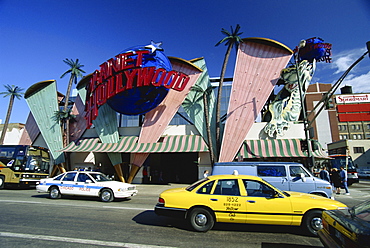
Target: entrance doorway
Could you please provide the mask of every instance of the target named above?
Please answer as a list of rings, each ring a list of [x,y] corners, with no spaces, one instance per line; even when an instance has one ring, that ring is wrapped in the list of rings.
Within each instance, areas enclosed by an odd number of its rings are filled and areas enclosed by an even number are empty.
[[[198,167],[197,163],[198,159],[198,153],[162,153],[160,154],[151,154],[148,158],[144,165],[150,166],[150,175],[151,183],[165,184],[170,183],[190,184],[198,180]]]

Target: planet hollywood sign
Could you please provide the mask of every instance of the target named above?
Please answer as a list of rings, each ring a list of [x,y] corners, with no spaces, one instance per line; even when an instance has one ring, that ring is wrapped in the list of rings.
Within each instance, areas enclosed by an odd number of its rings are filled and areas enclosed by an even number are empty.
[[[165,56],[160,47],[161,43],[152,43],[146,46],[138,46],[124,51],[100,65],[100,69],[93,73],[87,86],[87,95],[85,107],[87,124],[89,129],[98,115],[98,108],[106,103],[117,112],[128,115],[137,115],[146,113],[153,109],[161,103],[167,94],[169,90],[183,91],[189,80],[189,76],[181,72],[173,70],[169,59]]]

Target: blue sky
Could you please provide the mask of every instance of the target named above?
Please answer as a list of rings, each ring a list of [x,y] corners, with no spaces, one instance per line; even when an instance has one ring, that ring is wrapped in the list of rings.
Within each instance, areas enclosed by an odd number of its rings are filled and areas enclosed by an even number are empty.
[[[276,40],[293,49],[301,40],[319,36],[326,42],[333,44],[332,53],[333,63],[327,64],[322,62],[318,64],[313,82],[334,83],[350,65],[366,51],[366,42],[370,40],[370,0],[312,0],[308,1],[294,0],[266,0],[262,1],[248,0],[229,1],[207,0],[165,0],[151,1],[139,0],[135,1],[113,0],[107,1],[91,0],[87,1],[71,0],[56,1],[50,0],[0,0],[0,92],[5,91],[4,84],[16,85],[26,90],[35,83],[46,80],[55,79],[59,91],[65,94],[69,77],[59,78],[68,68],[63,59],[79,59],[85,71],[90,73],[99,68],[99,65],[128,47],[148,44],[151,40],[163,43],[164,52],[168,55],[190,60],[194,58],[204,57],[211,77],[219,77],[226,47],[222,45],[215,48],[216,43],[223,38],[221,28],[229,29],[237,24],[241,26],[242,38],[253,37],[262,37]],[[348,76],[344,84],[353,85],[354,92],[370,92],[370,60],[367,56]],[[29,111],[26,100],[15,100],[11,121],[25,123]],[[0,96],[0,119],[5,119],[9,99]],[[227,76],[233,76],[234,58],[231,58]]]

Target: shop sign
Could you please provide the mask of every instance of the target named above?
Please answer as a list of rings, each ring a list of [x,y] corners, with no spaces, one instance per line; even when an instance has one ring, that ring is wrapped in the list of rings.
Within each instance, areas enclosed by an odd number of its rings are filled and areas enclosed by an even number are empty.
[[[127,115],[137,115],[146,113],[153,109],[161,103],[166,96],[169,90],[183,91],[189,80],[189,76],[181,72],[174,71],[169,60],[164,54],[160,43],[151,42],[151,45],[134,47],[124,51],[100,65],[100,69],[94,72],[87,87],[87,95],[85,108],[86,114],[87,126],[90,127],[98,115],[98,108],[106,103],[113,109],[118,112]]]
[[[370,102],[370,99],[369,94],[357,94],[355,95],[342,95],[336,96],[336,103],[338,104],[353,103]]]

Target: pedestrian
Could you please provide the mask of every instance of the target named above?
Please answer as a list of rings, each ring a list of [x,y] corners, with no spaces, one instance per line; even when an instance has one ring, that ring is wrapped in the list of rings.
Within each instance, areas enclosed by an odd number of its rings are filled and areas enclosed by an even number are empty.
[[[337,168],[332,168],[331,171],[330,176],[331,182],[333,186],[333,192],[337,193],[335,194],[340,194],[340,190],[341,184],[340,176],[338,171]]]
[[[348,188],[347,182],[348,178],[347,172],[342,165],[340,168],[341,171],[340,172],[341,183],[343,187],[345,190],[345,195],[350,195]]]
[[[320,178],[329,182],[330,182],[330,177],[329,172],[328,172],[326,167],[324,166],[320,172]]]
[[[149,182],[148,172],[147,168],[149,167],[145,166],[144,165],[142,173],[143,177],[142,183],[143,182],[145,184]]]
[[[204,178],[207,178],[209,173],[209,172],[210,171],[206,170],[204,172]]]

